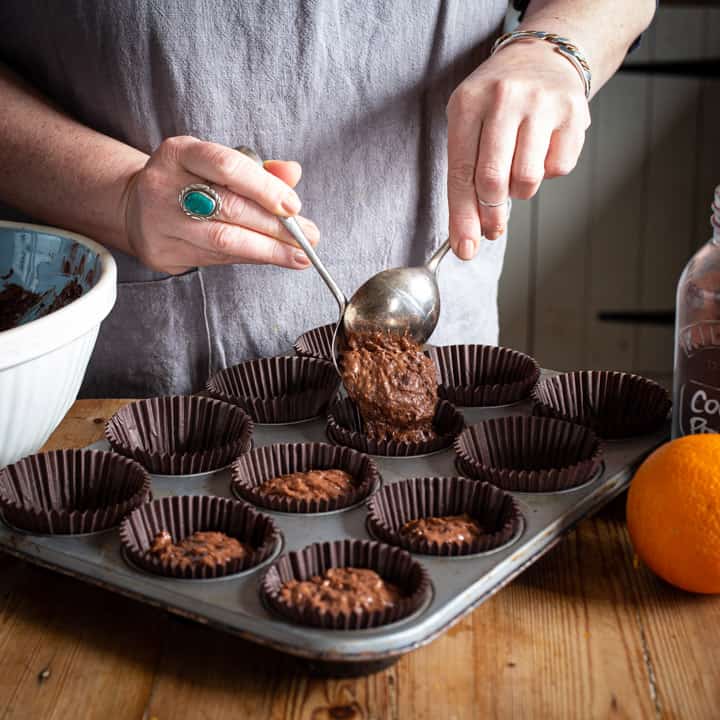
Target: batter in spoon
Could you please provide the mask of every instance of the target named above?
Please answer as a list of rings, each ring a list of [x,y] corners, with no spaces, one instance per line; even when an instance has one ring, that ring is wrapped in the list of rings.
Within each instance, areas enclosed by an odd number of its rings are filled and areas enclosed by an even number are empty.
[[[436,434],[432,426],[438,400],[436,369],[432,360],[423,353],[419,345],[408,337],[390,333],[378,332],[370,334],[350,336],[348,340],[348,348],[343,354],[342,361],[343,381],[349,396],[357,405],[364,422],[366,435],[375,440],[390,440],[410,442],[422,442],[434,439]]]

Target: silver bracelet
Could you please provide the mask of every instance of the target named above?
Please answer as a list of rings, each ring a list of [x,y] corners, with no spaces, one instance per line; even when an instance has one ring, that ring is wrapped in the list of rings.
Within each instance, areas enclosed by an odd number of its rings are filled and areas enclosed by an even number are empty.
[[[586,57],[579,47],[568,39],[555,34],[542,31],[524,30],[516,30],[501,35],[495,42],[491,50],[491,56],[509,44],[519,40],[538,39],[552,44],[557,52],[568,60],[575,67],[583,82],[586,99],[590,97],[592,74]]]

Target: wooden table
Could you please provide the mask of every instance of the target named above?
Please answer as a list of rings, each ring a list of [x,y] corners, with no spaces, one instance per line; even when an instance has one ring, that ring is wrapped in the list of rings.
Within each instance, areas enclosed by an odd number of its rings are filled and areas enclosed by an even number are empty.
[[[414,652],[383,673],[359,679],[326,679],[307,677],[293,664],[262,648],[91,586],[0,554],[0,718],[147,720],[282,718],[318,720],[463,720],[467,718],[720,718],[720,599],[691,595],[668,587],[635,561],[624,523],[622,499],[580,527],[518,579],[429,646]],[[101,438],[104,421],[124,402],[120,400],[78,400],[45,447],[80,447]]]

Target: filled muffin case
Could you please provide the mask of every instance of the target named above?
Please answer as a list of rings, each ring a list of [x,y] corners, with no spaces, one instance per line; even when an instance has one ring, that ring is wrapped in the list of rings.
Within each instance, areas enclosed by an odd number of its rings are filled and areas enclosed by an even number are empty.
[[[435,638],[546,552],[563,534],[626,487],[637,464],[667,437],[668,394],[659,386],[634,374],[602,372],[542,373],[533,359],[514,350],[473,345],[426,349],[437,369],[439,403],[435,422],[438,437],[431,443],[375,442],[364,437],[362,419],[342,390],[327,355],[327,327],[306,332],[295,344],[296,356],[252,361],[209,377],[206,395],[138,401],[122,408],[107,422],[106,438],[89,449],[40,454],[0,470],[0,547],[13,554],[304,659],[306,666],[337,674],[373,671]]]

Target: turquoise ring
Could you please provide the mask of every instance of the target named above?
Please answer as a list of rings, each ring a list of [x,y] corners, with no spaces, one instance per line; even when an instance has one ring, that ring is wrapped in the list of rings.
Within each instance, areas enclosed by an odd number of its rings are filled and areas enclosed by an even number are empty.
[[[208,185],[204,184],[192,184],[185,187],[180,191],[178,199],[181,208],[185,214],[193,219],[204,221],[210,220],[218,216],[221,210],[222,200],[218,192]]]

